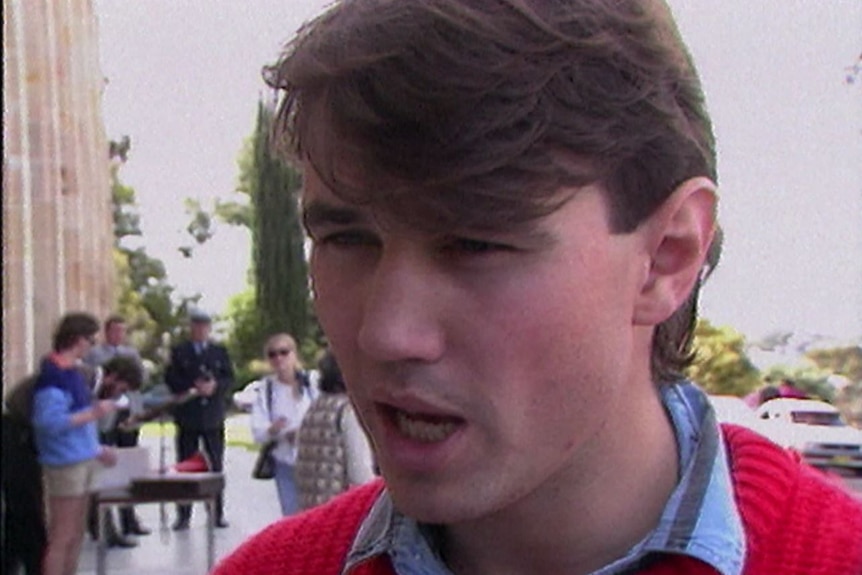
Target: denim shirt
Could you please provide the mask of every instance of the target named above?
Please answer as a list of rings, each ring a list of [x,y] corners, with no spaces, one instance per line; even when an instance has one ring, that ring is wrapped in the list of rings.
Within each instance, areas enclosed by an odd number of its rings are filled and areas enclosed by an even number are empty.
[[[684,554],[700,560],[711,566],[722,575],[741,575],[745,553],[745,536],[735,501],[723,441],[712,410],[704,392],[688,381],[661,386],[660,390],[662,401],[674,428],[678,447],[680,478],[666,505],[656,528],[618,560],[595,571],[590,575],[619,575],[635,572],[663,554]],[[398,575],[452,575],[442,560],[434,544],[434,527],[420,524],[398,512],[385,490],[363,521],[348,554],[343,575],[348,575],[355,566],[376,555],[387,553]]]

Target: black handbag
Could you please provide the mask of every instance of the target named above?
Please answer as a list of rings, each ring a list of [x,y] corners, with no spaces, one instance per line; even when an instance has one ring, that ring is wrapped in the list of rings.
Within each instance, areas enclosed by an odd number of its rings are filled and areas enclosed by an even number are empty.
[[[272,452],[277,444],[277,440],[272,440],[267,442],[261,447],[252,471],[252,478],[257,479],[266,480],[275,478],[275,461]],[[267,378],[265,387],[267,410],[270,421],[272,420],[272,382]]]
[[[275,463],[272,452],[278,442],[274,441],[269,441],[261,447],[253,468],[252,474],[252,478],[265,480],[274,478],[275,472]]]

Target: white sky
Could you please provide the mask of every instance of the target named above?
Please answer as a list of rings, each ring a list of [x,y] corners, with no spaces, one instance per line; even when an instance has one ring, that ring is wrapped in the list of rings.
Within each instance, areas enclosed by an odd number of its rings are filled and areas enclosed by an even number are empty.
[[[720,218],[726,233],[725,254],[702,299],[702,314],[719,325],[731,325],[753,339],[781,329],[844,338],[862,338],[862,84],[844,85],[845,70],[862,50],[862,1],[846,0],[671,0],[679,25],[699,67],[719,144]],[[184,293],[203,292],[203,306],[220,313],[227,298],[245,285],[250,249],[246,233],[223,226],[192,260],[182,260],[176,248],[189,241],[181,230],[187,222],[182,199],[193,196],[209,206],[215,197],[228,197],[236,185],[238,153],[253,127],[258,94],[265,89],[259,73],[301,24],[326,4],[321,0],[95,0],[100,26],[102,70],[108,80],[103,99],[108,138],[132,137],[132,152],[120,178],[138,191],[147,250],[167,263],[170,280]]]

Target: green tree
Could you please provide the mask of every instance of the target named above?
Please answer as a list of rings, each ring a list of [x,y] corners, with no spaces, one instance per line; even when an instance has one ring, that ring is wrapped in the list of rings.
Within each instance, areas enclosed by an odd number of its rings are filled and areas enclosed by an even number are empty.
[[[849,384],[842,388],[836,393],[835,402],[836,407],[840,410],[845,419],[852,425],[862,429],[862,380]]]
[[[127,160],[131,145],[130,137],[124,136],[121,140],[110,142],[109,148],[114,236],[114,260],[117,276],[116,310],[126,318],[131,343],[140,350],[142,357],[150,361],[155,368],[151,373],[154,379],[158,378],[164,364],[167,344],[180,335],[189,306],[198,301],[201,296],[183,297],[175,293],[175,288],[169,283],[165,267],[162,261],[149,255],[144,247],[133,245],[132,238],[141,237],[140,220],[135,190],[121,182],[118,172]]]
[[[806,353],[806,357],[821,369],[845,378],[849,383],[838,390],[834,394],[834,403],[848,422],[862,429],[862,345],[813,350]]]
[[[852,382],[862,382],[862,345],[853,346],[811,350],[806,353],[806,357],[820,368],[835,374],[843,376]]]
[[[745,340],[743,336],[730,327],[715,327],[708,320],[701,318],[696,325],[693,347],[695,354],[695,361],[687,372],[688,376],[711,394],[745,395],[756,389],[760,384],[760,374],[745,353]]]
[[[185,212],[190,218],[189,222],[186,227],[187,234],[194,240],[194,244],[181,246],[179,250],[184,257],[189,258],[193,257],[195,247],[203,244],[213,237],[215,233],[215,223],[213,214],[202,206],[199,200],[187,197],[184,201],[184,206]]]
[[[254,131],[244,144],[238,159],[239,173],[235,199],[218,199],[211,210],[204,207],[197,200],[187,199],[185,206],[190,219],[186,230],[193,241],[180,248],[185,257],[192,257],[195,247],[209,240],[215,232],[215,222],[245,227],[250,231],[252,247],[252,267],[249,280],[249,291],[238,294],[230,301],[225,317],[229,327],[228,341],[239,372],[248,369],[251,375],[257,369],[251,364],[259,358],[266,337],[275,332],[289,332],[298,342],[303,359],[307,362],[314,358],[321,345],[322,336],[311,307],[307,265],[304,248],[305,239],[300,222],[297,192],[302,184],[298,171],[278,157],[270,147],[270,135],[275,105],[260,100],[258,106]]]
[[[304,252],[304,235],[300,226],[297,193],[301,185],[300,174],[271,151],[270,138],[274,107],[261,101],[258,106],[256,127],[252,142],[252,163],[248,181],[253,208],[252,231],[252,243],[256,301],[262,329],[267,333],[284,331],[290,333],[301,343],[309,333],[309,296],[308,273]]]
[[[260,376],[266,365],[262,363],[263,332],[260,325],[260,316],[257,311],[255,291],[251,286],[247,289],[229,298],[225,315],[228,325],[228,335],[226,343],[229,352],[237,367],[236,374],[236,381],[238,387]]]
[[[274,113],[272,104],[259,101],[254,132],[246,142],[238,159],[239,175],[236,191],[241,200],[215,202],[214,218],[226,224],[244,226],[250,230],[252,242],[252,266],[250,284],[254,297],[243,294],[228,311],[229,325],[245,327],[230,337],[245,339],[237,344],[237,360],[258,358],[266,336],[276,332],[288,332],[296,338],[307,360],[319,346],[320,333],[311,309],[307,266],[304,250],[304,234],[300,224],[297,192],[301,185],[301,178],[297,170],[286,163],[271,150],[269,137]],[[198,236],[204,237],[211,228],[213,219],[202,218],[198,213],[199,206],[193,206],[189,212],[193,217],[190,230],[197,225]],[[255,350],[254,356],[246,356],[245,350]]]
[[[823,370],[812,364],[804,364],[795,366],[775,365],[770,367],[762,377],[765,384],[779,385],[782,380],[790,380],[801,390],[813,398],[824,400],[830,403],[834,401],[835,391],[833,387],[829,382],[829,372]]]

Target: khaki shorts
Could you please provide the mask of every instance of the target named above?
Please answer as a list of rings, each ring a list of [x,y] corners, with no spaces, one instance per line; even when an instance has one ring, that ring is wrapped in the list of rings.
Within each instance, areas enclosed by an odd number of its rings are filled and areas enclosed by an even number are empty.
[[[70,465],[58,467],[43,466],[46,495],[53,497],[67,497],[82,496],[89,493],[93,484],[99,463],[94,459]]]

